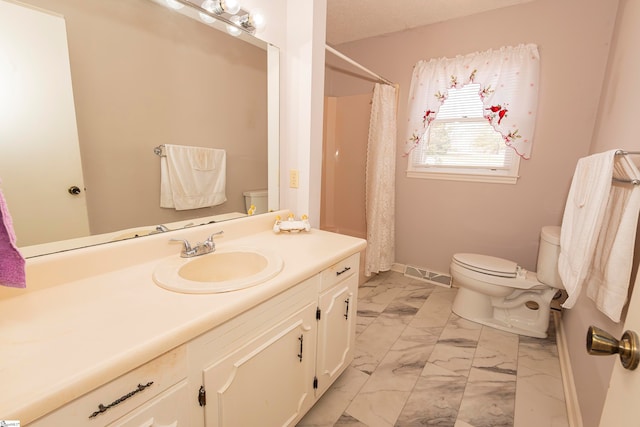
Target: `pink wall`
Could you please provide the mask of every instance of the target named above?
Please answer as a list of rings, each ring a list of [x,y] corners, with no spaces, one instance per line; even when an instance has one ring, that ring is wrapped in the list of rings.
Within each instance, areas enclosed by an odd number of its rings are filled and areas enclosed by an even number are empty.
[[[426,267],[438,271],[448,271],[451,254],[462,251],[478,252],[516,260],[528,269],[535,269],[539,231],[543,225],[560,225],[566,195],[577,159],[588,154],[615,16],[617,0],[597,1],[572,0],[561,2],[538,0],[526,4],[339,46],[339,50],[388,79],[400,84],[398,131],[399,147],[405,141],[406,104],[412,69],[417,60],[443,56],[451,56],[521,43],[537,43],[541,54],[541,85],[537,125],[532,159],[521,163],[519,182],[515,185],[422,180],[405,178],[407,158],[397,157],[396,206],[396,262]],[[371,82],[334,71],[331,66],[326,73],[334,75],[325,93],[334,96],[371,91]]]
[[[535,140],[531,160],[521,162],[519,181],[516,185],[474,183],[410,179],[405,176],[407,159],[399,155],[397,159],[396,194],[396,262],[448,272],[451,254],[464,251],[477,252],[511,259],[530,269],[535,269],[539,231],[543,225],[559,225],[576,162],[580,157],[618,145],[638,149],[637,131],[624,130],[625,138],[606,138],[616,129],[623,129],[621,122],[632,125],[639,121],[626,115],[637,112],[631,107],[639,92],[630,93],[632,86],[622,79],[626,56],[619,54],[605,77],[618,4],[618,0],[568,0],[561,2],[550,0],[537,1],[416,29],[337,46],[339,50],[388,79],[400,84],[398,127],[399,150],[405,141],[406,104],[412,69],[417,60],[468,53],[522,43],[538,44],[541,57],[541,83]],[[568,338],[579,400],[585,427],[597,425],[607,387],[612,362],[585,356],[585,334],[589,321],[611,327],[613,333],[620,328],[600,315],[589,301],[582,300],[565,316],[573,322],[563,322]],[[355,78],[353,69],[332,60],[327,68],[326,95],[342,96],[371,91],[371,81],[367,78]],[[600,118],[595,143],[591,145],[597,118]],[[603,83],[607,90],[600,107]],[[631,50],[632,42],[627,41],[625,47]]]

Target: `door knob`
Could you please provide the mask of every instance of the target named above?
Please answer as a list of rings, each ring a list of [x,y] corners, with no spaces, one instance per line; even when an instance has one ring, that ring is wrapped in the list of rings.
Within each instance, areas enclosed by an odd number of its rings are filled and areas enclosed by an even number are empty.
[[[637,367],[640,360],[640,352],[638,348],[638,335],[632,331],[625,331],[619,341],[607,332],[594,326],[589,326],[586,338],[586,345],[588,353],[592,355],[609,355],[618,353],[622,364],[625,369],[633,370]]]
[[[81,191],[79,187],[75,186],[71,186],[70,188],[69,186],[68,192],[73,195],[77,195],[81,193]]]

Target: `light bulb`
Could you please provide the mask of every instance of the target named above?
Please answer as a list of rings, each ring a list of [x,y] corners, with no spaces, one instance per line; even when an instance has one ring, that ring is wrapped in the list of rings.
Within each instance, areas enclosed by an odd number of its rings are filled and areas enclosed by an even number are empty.
[[[206,0],[202,3],[201,7],[206,10],[210,12],[215,13],[214,10],[215,4],[214,0]],[[200,12],[199,15],[202,21],[203,21],[210,24],[216,21],[214,18],[204,13]]]
[[[233,15],[239,12],[241,8],[241,7],[240,3],[236,0],[220,0],[220,2],[225,12],[229,13],[229,14]]]
[[[259,12],[254,12],[250,14],[250,20],[255,28],[256,32],[262,31],[265,27],[266,26],[266,22],[265,18],[263,14]]]
[[[236,37],[240,35],[241,35],[242,31],[238,28],[232,25],[227,24],[226,26],[227,32],[231,35]],[[234,23],[235,24],[240,25],[240,17],[236,16],[230,17],[230,21]]]
[[[175,0],[166,0],[167,5],[171,8],[176,10],[180,9],[184,7],[184,5]]]

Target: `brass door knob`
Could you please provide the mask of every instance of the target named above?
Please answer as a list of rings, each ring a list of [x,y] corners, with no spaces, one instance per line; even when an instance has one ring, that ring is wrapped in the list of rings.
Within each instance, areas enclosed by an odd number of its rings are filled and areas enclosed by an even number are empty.
[[[634,370],[640,361],[640,352],[638,349],[638,335],[632,331],[625,331],[620,340],[615,339],[612,335],[605,331],[594,326],[589,326],[586,338],[586,345],[588,353],[592,355],[609,355],[618,353],[622,364],[625,369]]]

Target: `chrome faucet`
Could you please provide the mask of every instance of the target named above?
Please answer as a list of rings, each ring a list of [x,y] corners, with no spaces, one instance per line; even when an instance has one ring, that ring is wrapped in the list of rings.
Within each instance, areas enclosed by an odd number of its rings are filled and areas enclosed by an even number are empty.
[[[215,252],[216,248],[213,238],[216,235],[224,234],[223,230],[210,235],[204,242],[198,243],[192,247],[190,243],[185,239],[170,239],[170,242],[183,242],[183,247],[181,251],[180,256],[184,258],[189,258]]]
[[[170,231],[170,229],[164,225],[160,224],[160,225],[155,226],[154,230],[150,231],[148,234],[150,235],[167,232],[168,231]],[[138,236],[136,235],[136,237],[140,237]]]

